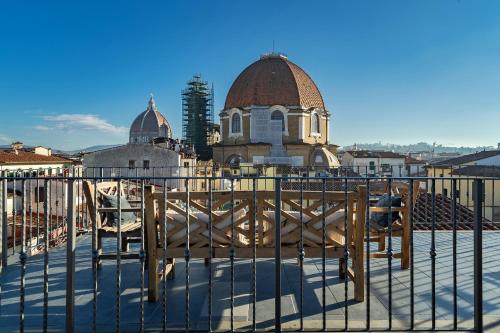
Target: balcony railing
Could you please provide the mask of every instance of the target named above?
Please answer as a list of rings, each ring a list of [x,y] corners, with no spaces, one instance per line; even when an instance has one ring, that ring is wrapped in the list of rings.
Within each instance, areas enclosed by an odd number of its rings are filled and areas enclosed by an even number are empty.
[[[343,176],[313,177],[301,175],[273,176],[220,176],[207,172],[204,176],[151,174],[132,174],[103,169],[87,169],[82,172],[3,175],[0,179],[1,245],[2,271],[0,307],[0,324],[4,331],[107,331],[111,330],[158,331],[176,330],[211,331],[353,330],[434,331],[446,330],[483,331],[484,327],[493,331],[499,328],[495,290],[497,285],[500,236],[498,229],[499,190],[500,178],[404,177],[351,177]]]

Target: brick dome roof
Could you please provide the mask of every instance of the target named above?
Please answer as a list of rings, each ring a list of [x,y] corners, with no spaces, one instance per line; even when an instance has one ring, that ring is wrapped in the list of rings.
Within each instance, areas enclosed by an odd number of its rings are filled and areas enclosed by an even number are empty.
[[[263,56],[244,70],[240,74],[233,83],[227,95],[225,103],[225,109],[244,107],[254,105],[267,105],[302,106],[307,108],[312,107],[324,109],[324,103],[320,92],[315,83],[305,71],[282,55],[276,54],[272,54]]]

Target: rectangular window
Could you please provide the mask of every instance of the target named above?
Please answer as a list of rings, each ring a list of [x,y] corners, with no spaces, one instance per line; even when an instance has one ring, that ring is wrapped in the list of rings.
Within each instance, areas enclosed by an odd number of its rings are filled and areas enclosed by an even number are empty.
[[[381,164],[381,168],[382,172],[391,172],[391,165],[387,164]]]
[[[189,167],[189,162],[184,162],[184,166],[185,168]]]
[[[144,160],[143,163],[143,168],[145,169],[149,169],[150,167],[150,161],[148,160]]]
[[[376,170],[375,169],[375,163],[374,161],[370,161],[369,164],[369,169],[372,171]]]
[[[448,189],[444,188],[443,191],[443,196],[447,197],[448,195]]]
[[[134,169],[135,167],[135,160],[129,160],[129,169]]]

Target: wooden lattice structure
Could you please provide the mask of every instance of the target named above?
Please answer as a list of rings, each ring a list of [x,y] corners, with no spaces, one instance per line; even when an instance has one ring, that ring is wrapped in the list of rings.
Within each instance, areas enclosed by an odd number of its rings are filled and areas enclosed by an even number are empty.
[[[167,265],[174,263],[174,258],[184,257],[189,236],[190,258],[229,258],[231,249],[234,248],[236,258],[253,258],[255,238],[255,253],[257,258],[273,258],[275,254],[275,191],[257,191],[211,192],[211,209],[208,204],[210,192],[156,192],[152,186],[147,186],[145,193],[149,280],[148,294],[150,302],[158,299],[159,283],[167,271],[160,269],[161,258],[168,257]],[[302,221],[300,217],[300,191],[282,191],[280,215],[281,219],[281,248],[282,258],[297,258],[301,237],[301,224],[306,258],[321,258],[324,246],[326,258],[344,258],[344,246],[347,245],[352,265],[348,268],[344,263],[341,271],[353,280],[355,287],[355,299],[362,302],[364,298],[364,280],[363,253],[366,197],[366,190],[362,189],[358,192],[332,192],[304,191],[302,203]],[[209,247],[209,217],[211,213],[212,227],[212,247]],[[163,248],[166,224],[166,254]],[[189,233],[186,227],[187,216],[189,216]],[[325,241],[323,244],[323,224],[325,228]],[[234,203],[233,208],[227,208],[227,203]]]

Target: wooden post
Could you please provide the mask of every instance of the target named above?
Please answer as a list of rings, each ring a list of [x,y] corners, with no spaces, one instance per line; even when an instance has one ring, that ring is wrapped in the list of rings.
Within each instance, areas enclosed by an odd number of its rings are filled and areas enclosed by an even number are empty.
[[[356,208],[356,218],[354,240],[354,246],[355,252],[353,256],[355,292],[355,298],[359,303],[364,301],[365,286],[364,279],[364,240],[367,199],[367,187],[363,185],[358,187],[358,198]]]
[[[410,228],[410,214],[413,213],[409,211],[410,203],[410,195],[408,195],[404,210],[402,212],[402,228],[401,251],[401,269],[408,269],[410,265],[410,233],[413,232]]]
[[[153,197],[154,189],[152,185],[148,185],[144,187],[145,189],[144,197],[145,203],[145,222],[144,220],[147,236],[147,247],[148,269],[148,302],[156,302],[159,297],[158,261],[157,246],[157,230],[155,220],[156,204]]]

